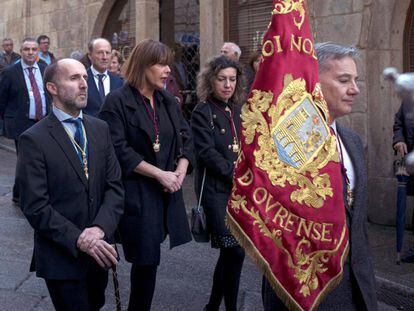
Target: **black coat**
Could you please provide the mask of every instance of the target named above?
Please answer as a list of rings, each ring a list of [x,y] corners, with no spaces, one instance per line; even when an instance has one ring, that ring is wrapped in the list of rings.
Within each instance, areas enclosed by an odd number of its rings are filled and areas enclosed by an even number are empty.
[[[88,98],[87,105],[83,111],[84,113],[97,117],[103,103],[99,91],[96,85],[95,79],[90,67],[87,70],[88,77],[87,81],[88,87]],[[108,72],[108,74],[110,81],[110,92],[111,92],[119,88],[123,85],[123,80],[118,77]]]
[[[1,74],[0,85],[0,113],[4,119],[4,134],[7,138],[17,140],[21,133],[36,123],[35,120],[29,119],[29,109],[30,107],[29,92],[26,85],[23,69],[21,64],[19,61],[18,63],[6,68]],[[46,113],[48,113],[50,108],[50,101],[47,95],[45,93],[46,107]],[[45,71],[45,66],[40,63],[37,63],[43,77],[44,69]]]
[[[229,120],[225,117],[222,111],[209,101],[198,104],[192,112],[191,126],[194,138],[194,143],[197,162],[196,193],[199,195],[204,168],[206,168],[206,176],[202,200],[202,204],[206,214],[208,227],[212,234],[224,235],[230,233],[225,224],[226,207],[231,191],[232,185],[234,164],[237,159],[238,154],[232,151],[233,136]],[[234,121],[237,133],[239,136],[240,122],[240,107],[234,105]],[[215,103],[224,110],[227,105],[223,102],[214,99]],[[211,118],[213,121],[213,129],[211,125]]]
[[[120,231],[122,243],[127,261],[143,265],[149,265],[158,264],[160,260],[160,244],[165,238],[165,232],[169,234],[171,248],[185,243],[191,240],[191,238],[181,189],[172,194],[165,194],[162,187],[156,180],[134,172],[134,170],[140,162],[144,160],[153,165],[157,166],[156,156],[152,144],[155,136],[153,127],[148,126],[148,115],[141,113],[138,107],[142,102],[137,103],[133,94],[132,88],[127,84],[107,96],[99,116],[109,124],[113,142],[117,156],[121,166],[125,191],[125,213],[120,222]],[[156,101],[165,106],[175,131],[175,138],[173,160],[168,165],[168,170],[175,170],[176,161],[183,156],[190,161],[189,171],[191,169],[193,160],[192,145],[192,137],[188,126],[180,111],[176,101],[169,93],[156,91],[155,95]]]
[[[76,243],[79,236],[86,227],[99,226],[104,232],[106,237],[110,239],[116,229],[123,210],[123,203],[124,193],[121,180],[121,172],[110,138],[108,127],[103,121],[84,115],[84,123],[88,144],[88,157],[89,179],[86,178],[76,151],[60,121],[51,113],[21,135],[19,143],[20,149],[17,166],[17,178],[21,191],[21,209],[34,229],[34,253],[31,270],[36,270],[37,276],[49,279],[80,279],[85,277],[91,260],[90,256],[78,250]]]

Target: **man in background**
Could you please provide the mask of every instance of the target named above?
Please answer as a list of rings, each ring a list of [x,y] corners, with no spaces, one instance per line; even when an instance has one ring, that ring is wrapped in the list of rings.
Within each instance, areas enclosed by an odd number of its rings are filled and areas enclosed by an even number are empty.
[[[39,47],[39,51],[38,56],[41,61],[45,62],[46,65],[50,65],[50,64],[55,62],[56,60],[53,54],[49,51],[50,43],[50,39],[48,36],[44,35],[40,35],[37,39],[37,40]]]
[[[6,138],[13,139],[15,143],[17,153],[19,152],[18,145],[19,135],[32,126],[47,115],[49,107],[48,108],[49,100],[45,93],[43,83],[43,75],[46,65],[36,62],[38,49],[38,45],[35,39],[31,38],[25,38],[22,43],[20,51],[21,53],[21,61],[8,67],[2,72],[0,80],[0,114],[4,120],[4,135]],[[15,181],[13,188],[13,202],[17,204],[19,201],[19,190],[18,185]]]
[[[236,44],[232,42],[225,42],[222,47],[220,51],[221,54],[226,56],[236,61],[238,61],[239,60],[241,55],[241,51],[240,47]]]
[[[3,70],[3,69],[11,65],[12,65],[19,60],[21,56],[17,53],[13,51],[13,45],[14,47],[13,40],[10,38],[4,38],[2,44],[3,51],[0,52],[0,74]]]
[[[88,82],[88,99],[87,106],[84,110],[85,113],[93,116],[97,116],[104,101],[107,94],[115,89],[120,88],[123,84],[122,80],[108,71],[111,59],[111,45],[108,40],[101,38],[98,38],[91,40],[88,46],[89,55],[92,65],[87,71],[88,77],[87,84]]]

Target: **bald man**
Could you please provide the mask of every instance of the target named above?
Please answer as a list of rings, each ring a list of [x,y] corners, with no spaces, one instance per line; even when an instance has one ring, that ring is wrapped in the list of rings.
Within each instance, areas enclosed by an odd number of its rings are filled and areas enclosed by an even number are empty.
[[[74,59],[63,59],[47,67],[44,77],[45,86],[53,101],[52,112],[21,135],[19,142],[20,151],[17,166],[17,180],[21,188],[21,209],[34,230],[34,250],[31,267],[38,277],[44,278],[53,303],[56,310],[99,310],[104,304],[108,276],[107,269],[117,264],[117,252],[110,243],[123,210],[124,195],[120,170],[111,141],[107,124],[101,120],[82,114],[87,102],[87,74],[83,65]]]
[[[108,70],[111,58],[111,45],[108,40],[101,38],[98,38],[91,40],[88,46],[89,52],[89,58],[92,65],[87,71],[88,79],[87,78],[88,88],[88,99],[87,106],[83,111],[87,114],[94,116],[97,116],[104,101],[109,92],[121,87],[123,84],[122,80],[118,77],[110,73]]]

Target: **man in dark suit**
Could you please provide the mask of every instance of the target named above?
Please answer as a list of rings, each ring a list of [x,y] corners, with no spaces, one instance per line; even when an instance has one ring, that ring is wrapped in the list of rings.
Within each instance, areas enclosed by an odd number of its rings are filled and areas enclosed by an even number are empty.
[[[18,139],[20,134],[40,120],[48,113],[49,100],[45,94],[44,90],[42,77],[46,66],[36,62],[38,47],[36,40],[31,38],[24,39],[20,50],[21,54],[21,61],[5,69],[2,73],[0,83],[0,114],[4,119],[4,136],[15,141],[16,150],[18,153]],[[16,181],[13,190],[13,202],[17,203],[19,198],[19,190]]]
[[[21,208],[34,230],[34,251],[31,267],[38,277],[44,278],[56,310],[98,310],[104,305],[105,299],[104,295],[108,277],[106,269],[117,264],[117,252],[110,242],[123,210],[124,191],[122,186],[120,168],[111,141],[108,127],[106,123],[93,117],[82,114],[82,109],[86,106],[87,96],[86,70],[80,62],[70,59],[64,59],[49,66],[46,70],[44,79],[45,85],[53,100],[53,111],[44,119],[23,133],[19,141],[20,150],[17,167],[17,179],[21,187]]]
[[[317,54],[319,66],[319,76],[323,94],[328,106],[330,117],[329,123],[337,138],[337,145],[343,169],[344,193],[344,198],[349,236],[350,251],[344,266],[343,278],[339,285],[330,292],[319,306],[318,310],[377,310],[377,304],[375,278],[368,242],[367,229],[367,177],[363,145],[359,136],[336,122],[337,118],[350,114],[355,98],[360,92],[356,82],[358,77],[355,60],[358,54],[355,47],[348,47],[329,42],[316,44],[315,49]],[[263,302],[266,311],[273,310],[287,310],[277,297],[267,280],[263,281]]]
[[[85,113],[93,116],[97,116],[104,101],[107,94],[115,89],[120,88],[123,84],[122,80],[118,77],[110,73],[108,70],[111,58],[111,45],[108,40],[101,38],[90,40],[88,47],[89,51],[89,55],[92,65],[87,71],[88,77],[87,84],[88,82],[88,99],[87,106],[84,110]]]
[[[19,54],[13,51],[13,45],[14,47],[13,40],[10,38],[4,38],[2,44],[3,50],[0,54],[0,74],[3,70],[3,69],[13,64],[18,61],[21,57]]]

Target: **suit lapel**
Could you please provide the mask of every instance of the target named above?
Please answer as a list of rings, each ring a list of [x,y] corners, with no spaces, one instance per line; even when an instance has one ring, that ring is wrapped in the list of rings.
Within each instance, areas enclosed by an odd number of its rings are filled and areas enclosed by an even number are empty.
[[[91,98],[96,98],[99,102],[101,107],[102,103],[102,101],[97,87],[95,81],[93,74],[90,68],[89,68],[87,72],[88,76],[88,83],[87,81],[88,87],[88,96],[91,96]]]
[[[115,78],[108,70],[108,74],[110,85],[110,91],[111,91],[115,90],[118,86],[116,84],[114,80],[115,80]]]
[[[139,105],[145,105],[138,94],[138,102],[136,99],[130,86],[125,86],[128,90],[126,97],[126,102],[125,100],[127,106],[134,111],[130,120],[131,124],[145,132],[148,138],[151,143],[155,140],[155,135],[154,128],[150,119],[150,118],[144,108],[145,114],[141,114],[141,109],[138,110],[137,107]]]
[[[353,166],[355,177],[355,185],[353,191],[354,196],[353,215],[355,217],[357,217],[358,208],[357,208],[359,204],[356,204],[361,196],[362,189],[361,184],[362,174],[364,170],[363,164],[364,162],[362,151],[358,148],[356,143],[353,138],[348,131],[338,124],[337,125],[337,129],[341,139],[351,160]]]
[[[50,113],[47,118],[48,122],[48,129],[51,135],[62,149],[68,159],[70,164],[78,175],[85,187],[88,188],[88,180],[87,180],[80,162],[77,153],[66,132],[63,126],[53,113]]]
[[[21,63],[19,62],[20,63],[16,64],[16,71],[17,85],[21,85],[25,91],[24,90],[24,94],[26,98],[26,102],[28,102],[29,98],[29,91],[27,88],[23,70]]]

